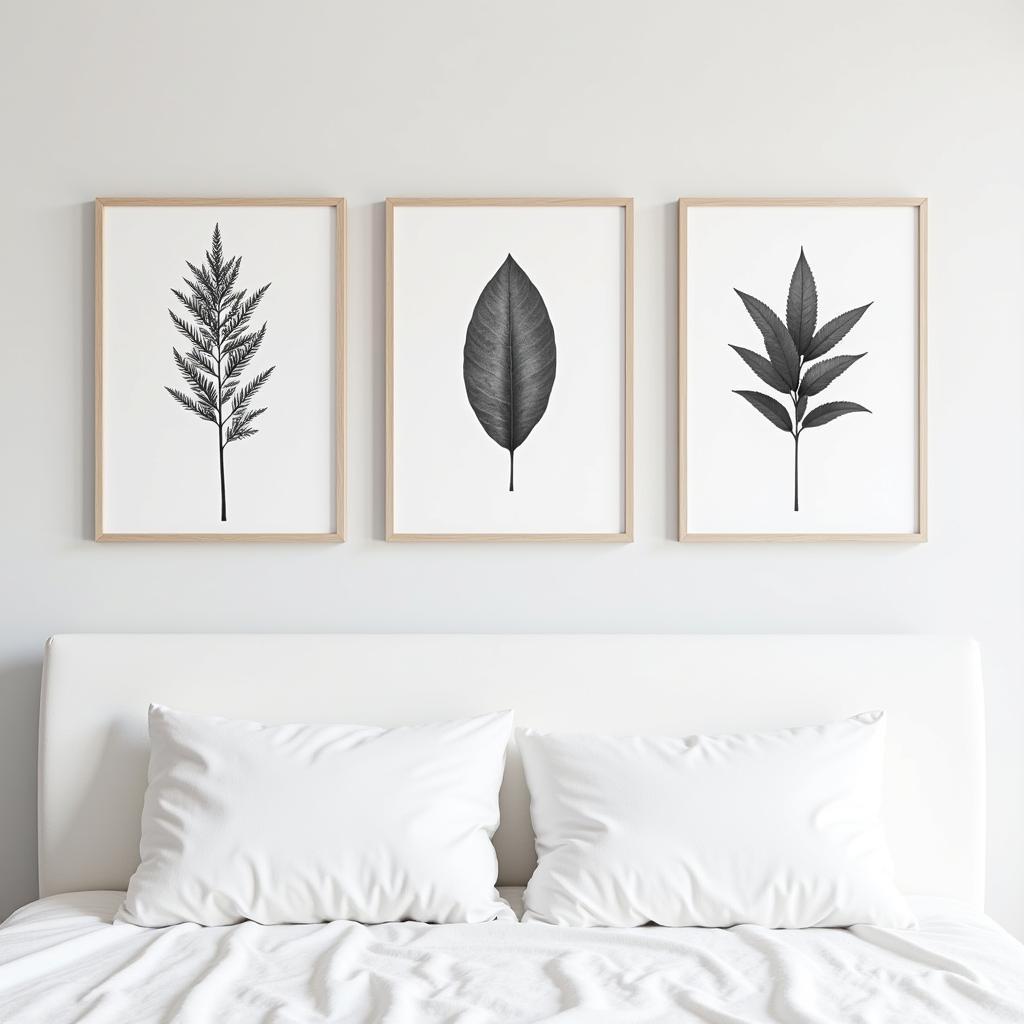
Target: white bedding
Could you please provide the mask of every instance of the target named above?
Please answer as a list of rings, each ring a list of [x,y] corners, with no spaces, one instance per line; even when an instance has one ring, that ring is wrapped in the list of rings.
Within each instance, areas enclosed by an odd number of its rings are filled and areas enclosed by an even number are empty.
[[[208,928],[187,924],[152,930],[112,921],[123,892],[84,892],[50,897],[21,908],[0,929],[0,1020],[5,1024],[126,1024],[229,1024],[308,1024],[312,1022],[463,1023],[543,1021],[648,1024],[783,1022],[787,1024],[879,1024],[1024,1022],[1024,948],[985,916],[950,900],[912,899],[920,928],[906,932],[861,925],[848,930],[773,931],[749,925],[724,930],[690,928],[576,929],[510,922],[468,925],[385,924],[368,927],[350,923],[263,926],[252,923]]]

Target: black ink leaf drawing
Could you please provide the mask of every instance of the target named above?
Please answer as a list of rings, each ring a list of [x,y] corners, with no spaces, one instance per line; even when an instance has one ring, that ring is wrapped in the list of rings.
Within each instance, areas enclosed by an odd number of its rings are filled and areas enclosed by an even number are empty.
[[[514,454],[545,413],[556,374],[556,351],[554,330],[543,297],[528,276],[510,254],[479,295],[467,329],[464,351],[464,381],[470,405],[487,434],[500,446],[509,452],[509,491],[514,491]]]
[[[181,406],[216,427],[220,483],[220,522],[227,522],[227,509],[224,453],[229,443],[254,436],[258,431],[252,424],[267,408],[250,409],[253,398],[270,377],[275,367],[260,372],[243,384],[240,377],[259,349],[268,329],[266,321],[259,329],[249,330],[252,316],[269,287],[269,283],[252,292],[235,288],[240,273],[241,257],[224,258],[219,223],[213,231],[211,248],[198,266],[186,261],[192,276],[183,279],[188,291],[170,289],[191,317],[192,322],[168,309],[174,328],[192,345],[184,354],[173,348],[174,361],[191,394],[169,387],[165,389]]]
[[[778,400],[756,391],[742,390],[735,391],[778,428],[792,435],[794,442],[794,511],[799,511],[799,440],[804,429],[820,426],[850,412],[871,412],[859,403],[846,401],[826,402],[807,412],[807,400],[821,392],[865,354],[834,356],[812,366],[807,365],[829,352],[856,324],[871,304],[852,309],[829,321],[816,331],[817,311],[817,290],[811,270],[802,248],[792,276],[787,300],[785,324],[765,302],[734,288],[763,337],[768,358],[747,348],[730,345],[757,376],[774,390],[788,396],[793,407],[793,414]]]

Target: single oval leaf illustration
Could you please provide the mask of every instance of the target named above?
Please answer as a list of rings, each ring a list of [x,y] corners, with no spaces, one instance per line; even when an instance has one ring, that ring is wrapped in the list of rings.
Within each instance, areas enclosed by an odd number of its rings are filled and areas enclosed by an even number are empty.
[[[734,345],[729,345],[762,380],[774,389],[787,395],[792,390],[767,358],[749,349]]]
[[[740,298],[752,319],[762,334],[770,361],[792,390],[796,389],[799,379],[799,357],[795,344],[786,327],[772,309],[762,301],[737,289],[733,289]]]
[[[808,350],[805,354],[805,360],[811,360],[816,359],[823,355],[836,345],[853,327],[872,304],[872,302],[839,315],[822,326],[815,335]]]
[[[514,453],[529,435],[546,411],[556,372],[556,348],[554,331],[543,296],[510,253],[479,296],[467,329],[464,351],[464,381],[469,402],[482,427],[497,444],[509,452],[509,491],[514,491]]]
[[[805,355],[813,338],[817,315],[817,293],[813,275],[801,247],[800,255],[792,275],[787,304],[787,326],[799,354]]]
[[[789,413],[783,405],[769,396],[756,392],[744,390],[738,390],[734,392],[744,398],[767,418],[771,422],[784,431],[792,432],[793,428]]]
[[[846,401],[836,401],[822,404],[809,412],[803,419],[802,428],[808,428],[823,425],[845,414],[855,412],[870,412],[870,410],[857,403]]]
[[[808,368],[805,372],[799,388],[799,394],[805,396],[812,396],[821,392],[832,382],[854,363],[863,357],[866,353],[838,356],[827,359]]]

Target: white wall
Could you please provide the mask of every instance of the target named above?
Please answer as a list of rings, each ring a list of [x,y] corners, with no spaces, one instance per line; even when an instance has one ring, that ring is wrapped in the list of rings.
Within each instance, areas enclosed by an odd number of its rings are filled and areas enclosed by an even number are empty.
[[[1021,321],[1024,207],[1024,8],[1010,0],[931,0],[663,2],[442,0],[434,3],[73,2],[4,4],[0,18],[0,196],[0,481],[0,914],[34,896],[36,707],[42,641],[51,632],[116,630],[955,631],[978,635],[986,658],[991,746],[991,912],[1024,935],[1024,694],[1019,636],[1022,610]],[[99,545],[92,542],[92,198],[96,195],[343,194],[350,200],[350,542],[340,547]],[[931,199],[931,541],[925,546],[682,546],[675,541],[675,198],[679,195],[928,195]],[[414,546],[383,544],[383,197],[390,195],[634,195],[638,214],[637,542],[631,546]]]

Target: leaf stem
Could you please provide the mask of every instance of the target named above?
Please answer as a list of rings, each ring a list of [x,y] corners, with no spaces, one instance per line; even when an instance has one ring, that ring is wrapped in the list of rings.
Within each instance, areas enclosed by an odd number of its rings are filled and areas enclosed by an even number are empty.
[[[506,298],[507,320],[508,350],[509,427],[508,434],[509,439],[510,465],[509,492],[514,492],[515,415],[514,352],[513,342],[511,268],[506,260]],[[507,260],[512,259],[510,252]]]
[[[225,443],[223,429],[224,424],[223,411],[223,396],[224,392],[222,372],[222,344],[221,337],[222,323],[223,295],[221,288],[220,275],[218,270],[216,282],[218,290],[218,304],[216,316],[217,381],[218,445],[221,506],[221,522],[227,522],[226,507],[226,489],[224,455]]]
[[[791,393],[791,399],[794,404],[793,426],[794,448],[794,512],[799,512],[799,436],[802,431],[800,424],[799,409],[800,398],[799,394],[801,374],[805,356],[800,355],[798,365],[797,386]]]
[[[798,460],[799,452],[799,434],[794,432],[794,512],[799,512],[799,464]]]

